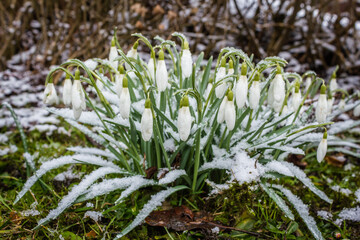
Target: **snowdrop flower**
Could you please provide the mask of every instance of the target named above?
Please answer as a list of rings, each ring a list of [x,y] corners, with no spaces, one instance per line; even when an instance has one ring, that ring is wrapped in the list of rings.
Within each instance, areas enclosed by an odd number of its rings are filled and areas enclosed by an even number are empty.
[[[118,68],[117,65],[118,67],[118,62],[115,60],[118,56],[117,47],[116,49],[115,42],[115,38],[113,37],[111,42],[111,46],[109,56],[109,61],[111,66],[116,70]]]
[[[137,50],[138,46],[138,42],[136,41],[132,48],[129,51],[126,56],[129,58],[132,58],[137,59],[138,54]],[[125,66],[125,68],[128,70],[132,69],[131,68],[131,67],[126,61]]]
[[[345,104],[346,106],[345,101],[345,95],[343,94],[338,106],[338,107],[340,110],[344,110],[345,108]]]
[[[220,81],[220,79],[224,78],[226,75],[226,59],[223,57],[221,61],[221,65],[217,72],[216,77],[216,82]],[[223,82],[217,86],[215,90],[215,93],[217,98],[222,98],[224,95],[227,89],[227,84],[224,82]]]
[[[306,93],[309,88],[311,84],[311,77],[307,77],[305,83],[305,91]]]
[[[63,101],[66,106],[70,106],[71,104],[72,87],[72,82],[69,75],[67,73],[66,76],[64,83],[63,94]]]
[[[119,98],[120,98],[121,93],[122,91],[123,79],[125,75],[125,71],[123,66],[121,65],[119,65],[118,68],[118,70],[116,74],[115,75],[115,90]]]
[[[332,111],[333,103],[334,101],[332,95],[330,93],[330,91],[328,96],[329,98],[327,100],[327,115],[330,115]]]
[[[295,91],[292,98],[292,108],[295,113],[298,109],[301,103],[301,99],[300,84],[299,82],[296,82],[295,87]]]
[[[153,132],[153,117],[151,109],[151,102],[149,98],[145,101],[145,107],[144,111],[142,115],[141,122],[141,129],[142,137],[144,141],[148,141],[151,139]]]
[[[248,80],[246,74],[247,70],[247,66],[245,62],[243,62],[241,68],[241,75],[240,77],[236,83],[235,88],[235,96],[236,104],[239,109],[245,106],[246,98],[247,100],[248,86]]]
[[[185,78],[190,77],[192,73],[192,71],[193,63],[191,53],[189,49],[189,44],[185,39],[185,41],[183,45],[181,60],[182,76]]]
[[[318,101],[315,114],[316,118],[316,119],[319,123],[323,123],[326,121],[327,111],[327,105],[326,90],[326,86],[323,84],[321,87],[320,95]]]
[[[336,75],[334,72],[330,81],[330,87],[331,95],[338,87],[336,76]]]
[[[159,55],[159,59],[157,64],[156,77],[156,81],[158,89],[161,92],[165,91],[167,87],[168,83],[168,74],[165,61],[164,58],[164,54],[163,50],[160,50]]]
[[[187,95],[186,95],[181,99],[180,103],[180,107],[178,115],[177,125],[180,138],[182,141],[186,141],[188,138],[190,134],[191,127],[192,121],[190,112],[189,107],[189,100]]]
[[[204,98],[205,100],[209,97],[212,87],[213,89],[213,83],[212,85],[213,79],[214,78],[210,78],[209,82],[206,89],[204,93]]]
[[[77,69],[75,72],[75,77],[74,84],[73,84],[71,96],[72,96],[72,106],[74,117],[75,119],[79,119],[81,115],[82,111],[86,109],[85,98],[85,94],[82,87],[80,80],[80,71]]]
[[[225,120],[225,111],[228,100],[228,98],[226,97],[224,97],[220,105],[218,112],[217,118],[217,122],[220,124],[224,122]]]
[[[254,79],[250,88],[249,95],[249,104],[250,108],[254,110],[255,109],[258,107],[260,99],[260,89],[259,78],[259,74],[260,73],[256,72],[254,78]]]
[[[233,61],[231,58],[229,61],[229,67],[227,75],[231,75],[234,74],[234,70]]]
[[[128,119],[130,114],[130,107],[131,103],[130,96],[128,88],[128,80],[125,75],[125,77],[123,79],[123,84],[121,93],[120,97],[119,106],[120,114],[123,119]]]
[[[155,52],[153,51],[151,51],[151,56],[147,64],[150,76],[150,77],[154,82],[155,78]]]
[[[285,97],[285,84],[284,80],[282,76],[280,67],[278,65],[277,72],[277,73],[273,81],[274,82],[272,92],[273,99],[273,103],[272,104],[275,111],[279,113],[281,110]]]
[[[44,97],[43,102],[46,104],[50,105],[54,104],[58,104],[59,100],[53,82],[49,82],[46,86],[44,92]],[[51,79],[50,81],[52,81]]]
[[[235,107],[233,99],[233,93],[229,88],[229,90],[226,97],[224,98],[227,98],[227,101],[224,112],[224,117],[227,127],[229,131],[233,130],[233,129],[235,125],[236,114]]]
[[[327,150],[327,132],[325,129],[325,133],[324,131],[323,137],[319,144],[317,151],[317,161],[320,163],[324,158],[326,154]]]

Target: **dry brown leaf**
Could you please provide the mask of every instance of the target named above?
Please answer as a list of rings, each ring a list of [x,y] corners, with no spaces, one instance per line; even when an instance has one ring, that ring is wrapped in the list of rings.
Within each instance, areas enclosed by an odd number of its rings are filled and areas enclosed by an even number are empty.
[[[96,238],[97,237],[97,233],[93,230],[89,231],[91,232],[86,233],[85,237],[88,238]]]
[[[338,167],[343,167],[347,160],[344,155],[339,153],[340,154],[330,156],[326,156],[325,159],[328,164]]]
[[[165,12],[163,8],[158,4],[153,8],[152,13],[154,15],[159,15],[157,14],[163,15]]]

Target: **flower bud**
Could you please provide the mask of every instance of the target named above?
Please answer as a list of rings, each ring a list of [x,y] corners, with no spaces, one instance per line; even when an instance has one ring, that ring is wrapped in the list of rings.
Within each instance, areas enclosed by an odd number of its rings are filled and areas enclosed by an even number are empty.
[[[125,71],[123,66],[121,65],[119,65],[118,68],[118,70],[116,74],[115,75],[115,90],[119,98],[120,98],[120,97],[122,90],[122,84],[123,84],[122,82],[125,75]]]
[[[256,72],[254,78],[254,79],[250,88],[249,95],[249,104],[250,108],[254,110],[258,107],[260,99],[260,87],[259,78],[259,74],[260,73]]]
[[[321,87],[320,95],[318,101],[316,108],[315,114],[316,118],[316,119],[319,123],[323,123],[326,121],[327,113],[327,105],[326,90],[326,86],[323,84]]]
[[[43,102],[46,104],[50,105],[54,104],[58,104],[59,100],[57,95],[56,90],[53,83],[51,82],[49,82],[46,86],[44,92],[44,97]]]
[[[113,37],[111,42],[111,46],[109,56],[109,60],[110,64],[115,70],[117,69],[118,61],[114,60],[118,57],[117,47],[116,49],[115,42],[115,38]]]
[[[241,74],[241,75],[237,81],[236,80],[235,91],[235,96],[236,104],[239,109],[245,106],[246,101],[247,97],[248,89],[248,80],[246,74],[247,73],[243,74]],[[242,67],[242,73],[243,73],[243,65]],[[246,64],[245,65],[246,67]]]
[[[338,108],[341,110],[344,110],[345,108],[345,104],[346,106],[345,101],[345,96],[343,93],[341,100],[340,100]]]
[[[221,61],[221,65],[216,74],[216,82],[220,81],[220,80],[226,76],[226,59],[223,57]],[[217,86],[215,90],[216,97],[218,98],[222,98],[224,95],[227,89],[227,84],[223,82]]]
[[[144,111],[142,115],[141,122],[141,129],[142,137],[144,141],[148,141],[151,139],[153,131],[153,117],[151,109],[151,102],[149,98],[145,101],[145,107]]]
[[[69,75],[67,73],[66,76],[64,83],[63,94],[63,101],[66,106],[70,106],[71,104],[72,86],[72,82]]]
[[[152,50],[151,55],[151,56],[148,62],[148,64],[147,64],[150,75],[150,78],[155,81],[155,54]]]
[[[326,154],[327,150],[327,132],[325,129],[325,133],[324,131],[323,137],[319,144],[317,151],[317,161],[320,163],[324,158]]]
[[[165,61],[164,58],[164,54],[163,50],[160,50],[159,55],[159,59],[157,64],[156,75],[156,81],[158,89],[161,92],[165,91],[167,87],[168,83],[168,74]]]
[[[180,103],[180,107],[178,115],[178,119],[177,123],[179,135],[181,140],[185,142],[188,138],[190,134],[191,127],[192,121],[190,112],[189,107],[189,100],[187,95],[186,95],[181,99]]]
[[[275,111],[279,113],[281,110],[285,97],[286,93],[285,92],[285,84],[281,71],[280,67],[278,65],[277,72],[277,73],[273,81],[274,82],[272,92],[273,99],[273,103],[272,104]]]
[[[82,87],[80,80],[80,71],[77,69],[75,72],[75,77],[74,84],[73,84],[71,96],[72,96],[72,106],[74,117],[75,119],[79,119],[81,115],[82,111],[86,109],[85,98],[85,94]]]
[[[229,89],[229,90],[226,97],[224,98],[227,98],[227,102],[225,107],[224,116],[227,127],[229,131],[233,130],[233,129],[235,125],[236,114],[234,102],[233,96],[233,92]]]
[[[184,78],[190,77],[192,73],[193,62],[192,59],[191,53],[189,49],[189,45],[187,41],[184,42],[184,47],[182,52],[181,61],[182,74]]]
[[[123,86],[122,91],[120,96],[119,105],[120,114],[123,119],[128,119],[130,114],[130,109],[131,101],[129,92],[128,87],[128,81],[126,77],[124,77],[123,80]]]
[[[230,75],[234,74],[234,65],[233,67],[234,63],[233,65],[233,60],[231,59],[230,58],[229,63],[228,75]]]

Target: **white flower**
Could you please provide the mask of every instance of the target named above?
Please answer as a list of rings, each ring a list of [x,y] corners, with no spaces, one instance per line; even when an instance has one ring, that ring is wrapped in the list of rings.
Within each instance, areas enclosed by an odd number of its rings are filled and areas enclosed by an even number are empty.
[[[322,139],[319,144],[317,151],[317,160],[319,163],[323,160],[326,155],[327,149],[327,132],[325,132]]]
[[[165,91],[167,87],[168,83],[168,74],[165,61],[164,60],[164,52],[161,50],[160,49],[159,55],[159,59],[157,64],[156,75],[156,81],[158,89],[161,92]]]
[[[138,42],[136,42],[133,46],[128,52],[126,56],[128,57],[126,58],[134,58],[136,61],[138,54],[137,50],[138,44]],[[126,61],[125,63],[125,67],[128,71],[129,69],[130,71],[131,67]]]
[[[63,95],[63,101],[66,106],[70,106],[71,104],[72,86],[72,82],[70,78],[66,78],[64,82]]]
[[[354,108],[353,113],[355,117],[359,117],[360,115],[360,104],[358,105]]]
[[[272,104],[275,111],[279,113],[281,110],[285,97],[285,83],[281,74],[277,74],[274,79],[273,91],[273,104]]]
[[[270,82],[270,85],[268,91],[268,105],[273,108],[274,98],[274,80]]]
[[[184,48],[182,53],[181,60],[182,76],[185,78],[190,77],[192,73],[192,71],[193,63],[191,53],[189,49],[189,45],[187,41],[185,41],[184,44]]]
[[[144,141],[148,141],[151,139],[153,131],[153,117],[152,112],[150,108],[150,99],[147,99],[145,104],[145,108],[141,119],[141,129],[142,137]]]
[[[323,123],[326,121],[327,111],[327,105],[326,90],[326,86],[324,85],[322,85],[320,94],[317,105],[315,114],[316,118],[316,119],[319,123]]]
[[[260,99],[260,90],[259,79],[259,75],[257,72],[250,88],[249,95],[249,104],[250,108],[254,110],[255,109],[258,107]]]
[[[58,104],[59,100],[57,95],[56,90],[53,83],[51,82],[46,85],[44,92],[44,97],[43,102],[46,104],[50,105],[54,104]]]
[[[327,98],[327,113],[328,115],[331,114],[333,105],[333,100],[334,102],[333,98],[329,98],[328,100]]]
[[[75,119],[79,119],[81,115],[82,111],[86,109],[85,99],[85,95],[83,91],[79,76],[80,76],[80,71],[79,73],[77,69],[75,73],[75,78],[74,83],[72,89],[72,106],[74,117]]]
[[[226,70],[225,65],[226,67],[226,61],[224,57],[221,62],[221,66],[218,70],[216,74],[216,78],[215,81],[216,83],[226,76]],[[224,95],[228,87],[227,88],[227,83],[225,83],[224,80],[221,84],[216,87],[215,92],[217,98],[222,98]]]
[[[117,70],[118,66],[118,61],[114,60],[118,57],[118,54],[116,46],[114,45],[115,46],[111,46],[109,56],[109,61],[111,66],[116,70]]]
[[[300,90],[299,92],[295,92],[292,98],[292,108],[294,112],[295,110],[295,113],[298,109],[301,103],[301,95]]]
[[[227,98],[227,102],[225,107],[224,116],[225,121],[228,129],[230,131],[234,128],[235,124],[236,114],[235,107],[233,99],[233,92],[231,91],[229,91],[226,97],[223,98]]]
[[[224,97],[222,103],[220,105],[218,112],[217,118],[217,122],[220,124],[225,121],[225,111],[228,100],[228,98],[226,97]]]
[[[305,92],[308,90],[311,84],[311,77],[307,77],[305,83]]]
[[[147,64],[150,76],[150,77],[154,82],[155,78],[155,64],[153,56],[152,58],[151,56]]]
[[[339,103],[338,109],[339,107],[340,110],[344,110],[345,108],[345,104],[346,106],[345,101],[345,100],[346,99],[342,98]]]
[[[240,108],[244,107],[246,102],[248,90],[248,80],[246,75],[241,75],[239,79],[236,83],[235,90],[235,98],[237,107]]]
[[[335,77],[333,77],[330,81],[330,89],[331,93],[337,89],[338,87],[337,81]]]
[[[120,97],[119,106],[120,114],[123,119],[128,119],[130,114],[130,109],[131,101],[129,92],[128,87],[128,81],[126,77],[124,77],[123,80],[123,86]]]
[[[178,115],[177,125],[180,138],[182,141],[186,141],[188,138],[190,134],[191,127],[192,121],[190,112],[189,107],[189,101],[187,96],[185,96],[181,99],[180,106],[180,107]]]
[[[213,88],[213,84],[210,82],[209,82],[206,89],[204,93],[204,99],[206,100],[208,98],[212,88]]]
[[[120,97],[122,90],[122,83],[124,76],[124,74],[116,73],[115,78],[115,89],[118,96],[120,99]]]
[[[104,89],[104,85],[102,81],[98,79],[96,81],[96,86],[97,86],[99,90],[103,90]]]

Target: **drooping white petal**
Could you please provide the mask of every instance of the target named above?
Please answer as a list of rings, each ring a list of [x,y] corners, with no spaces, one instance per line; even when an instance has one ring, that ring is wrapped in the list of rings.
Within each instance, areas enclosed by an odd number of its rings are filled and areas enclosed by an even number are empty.
[[[296,93],[297,92],[295,92],[292,98],[292,109],[295,113],[297,111],[301,103],[301,95],[300,91]]]
[[[326,121],[327,111],[327,103],[326,94],[320,94],[316,108],[315,114],[317,122],[322,123],[324,123]]]
[[[358,105],[354,108],[353,113],[355,117],[359,117],[360,115],[360,104]]]
[[[248,81],[247,76],[243,75],[242,74],[236,84],[234,93],[237,107],[240,108],[244,107],[246,102],[248,90]]]
[[[305,83],[305,92],[308,90],[311,84],[311,77],[307,77]]]
[[[233,68],[229,68],[228,70],[228,74],[226,75],[230,75],[234,74],[234,69]]]
[[[274,98],[274,81],[273,79],[270,83],[270,85],[268,91],[268,105],[273,108]]]
[[[338,88],[338,86],[336,78],[332,78],[330,81],[330,91],[332,92]]]
[[[340,110],[344,110],[345,108],[346,103],[345,105],[345,99],[341,99],[339,103],[339,106],[338,106]]]
[[[234,101],[227,101],[227,103],[225,107],[225,112],[224,116],[228,130],[230,131],[234,128],[235,124],[236,114],[235,108]],[[226,96],[225,98],[227,98]]]
[[[120,98],[120,97],[122,90],[123,87],[122,86],[123,83],[122,83],[124,76],[124,74],[116,73],[115,78],[115,86],[116,92],[119,98]]]
[[[137,59],[138,53],[136,49],[132,48],[131,48],[127,54],[126,56],[129,58],[132,58]],[[126,62],[125,61],[125,66],[126,70],[130,70],[131,68],[131,66]]]
[[[50,105],[54,104],[58,104],[59,101],[58,98],[56,91],[56,90],[53,83],[48,83],[45,88],[44,93],[44,97],[43,102],[46,104]]]
[[[116,70],[117,70],[118,66],[118,61],[114,60],[118,57],[118,54],[116,46],[112,46],[110,49],[109,57],[109,61],[112,67]]]
[[[190,76],[192,73],[192,67],[193,63],[191,53],[189,49],[184,49],[181,58],[181,60],[182,74],[184,78],[190,77]]]
[[[103,90],[104,89],[104,85],[102,81],[98,79],[96,81],[96,86],[97,86],[99,90]]]
[[[326,155],[327,149],[327,139],[324,139],[324,138],[320,141],[317,151],[317,160],[319,163],[323,160]]]
[[[153,132],[153,118],[152,113],[150,108],[145,108],[141,119],[141,129],[142,137],[144,141],[148,141],[151,139]]]
[[[223,82],[221,84],[216,87],[215,92],[217,98],[222,98],[224,95],[227,89],[228,88],[227,83]],[[224,67],[220,67],[216,75],[216,82],[220,81],[220,79],[224,78],[226,75],[226,68]]]
[[[168,83],[168,74],[165,61],[163,60],[159,60],[157,64],[156,77],[156,81],[158,89],[161,92],[165,91],[167,87]]]
[[[209,96],[210,93],[213,86],[213,84],[212,83],[208,83],[207,87],[204,93],[204,99],[206,100]]]
[[[225,110],[227,103],[228,102],[227,97],[224,97],[222,103],[220,105],[218,112],[217,119],[217,121],[220,125],[223,121],[224,123],[225,117]]]
[[[190,111],[188,106],[184,106],[179,109],[179,111],[177,125],[180,138],[182,141],[186,141],[188,138],[190,134],[191,126],[192,121]]]
[[[258,107],[260,99],[260,88],[259,81],[253,81],[251,88],[250,86],[249,97],[249,104],[250,108],[254,110],[255,109]]]
[[[77,119],[81,116],[82,111],[85,110],[86,105],[85,104],[85,94],[84,94],[80,80],[74,80],[74,84],[73,84],[71,96],[72,96],[72,107],[74,115],[74,118]]]
[[[285,83],[281,74],[277,74],[274,79],[273,94],[273,107],[275,111],[279,113],[281,110],[285,97]]]
[[[70,106],[71,105],[72,91],[72,83],[71,79],[65,79],[64,83],[63,94],[63,101],[66,106]]]
[[[123,87],[120,97],[119,106],[120,114],[123,119],[128,119],[130,114],[130,107],[131,103],[129,91],[127,87]]]
[[[328,115],[331,114],[333,105],[333,100],[334,102],[333,98],[329,98],[328,100],[327,98],[327,113]]]
[[[155,64],[154,59],[150,57],[150,58],[147,65],[148,67],[149,72],[150,76],[152,79],[153,80],[155,80]]]

